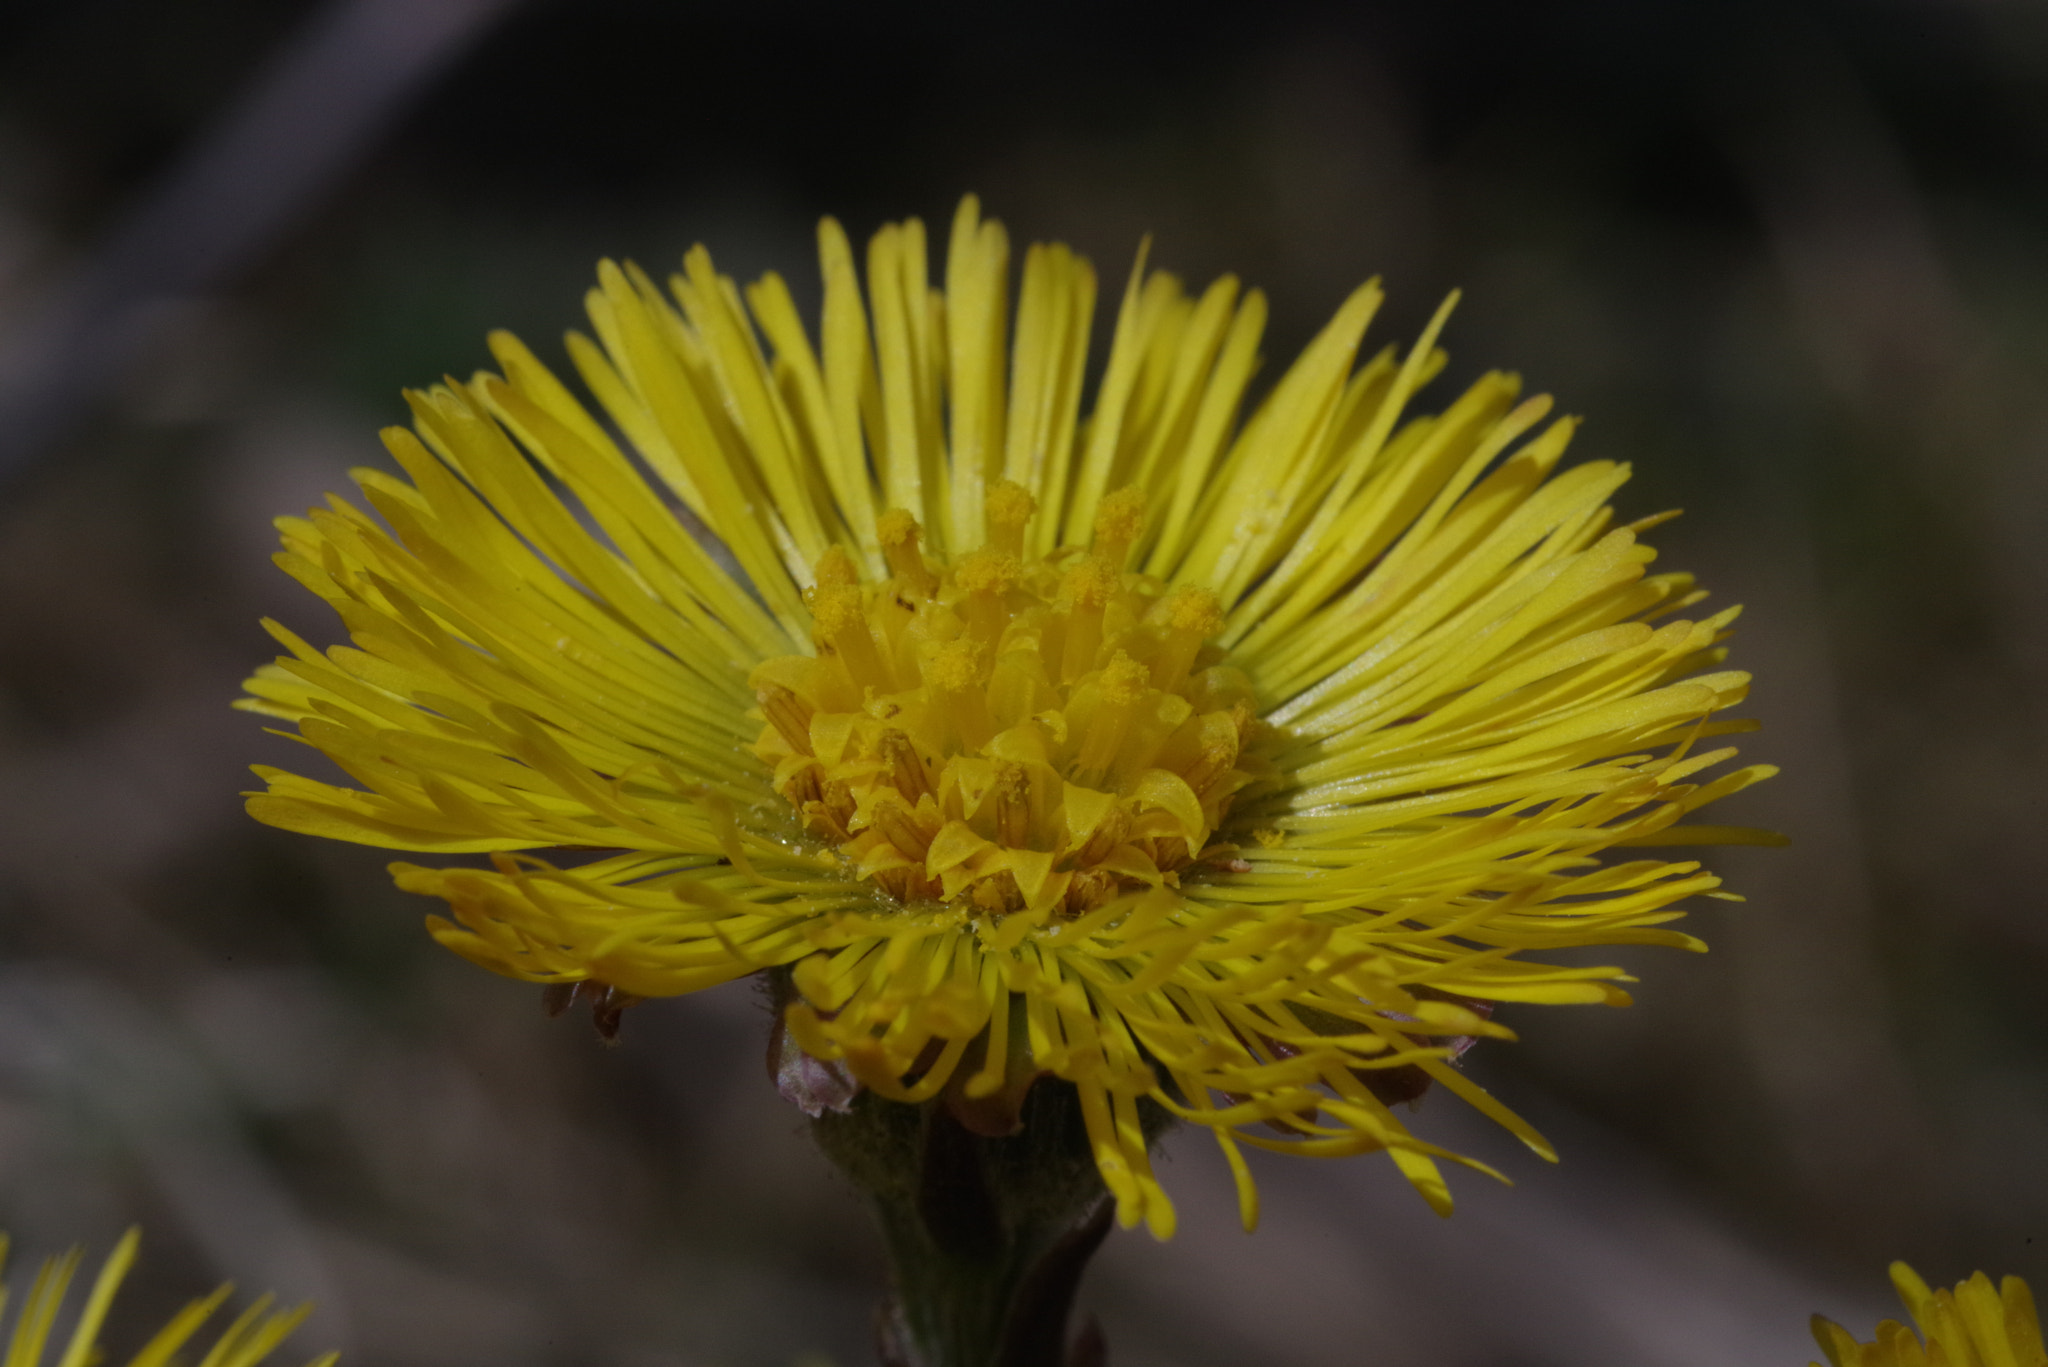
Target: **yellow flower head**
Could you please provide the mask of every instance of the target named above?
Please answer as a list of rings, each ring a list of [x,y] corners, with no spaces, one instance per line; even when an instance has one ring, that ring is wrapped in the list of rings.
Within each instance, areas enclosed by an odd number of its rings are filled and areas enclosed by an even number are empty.
[[[1893,1262],[1890,1276],[1919,1333],[1896,1321],[1881,1322],[1872,1343],[1860,1343],[1840,1325],[1816,1314],[1812,1332],[1833,1367],[2048,1367],[2039,1320],[2029,1288],[2021,1278],[2008,1276],[1996,1287],[1982,1271],[1950,1289],[1933,1290],[1904,1262]]]
[[[1756,766],[1701,783],[1747,676],[1715,669],[1733,612],[1674,619],[1702,597],[1686,574],[1647,574],[1653,554],[1606,506],[1628,470],[1596,461],[1553,475],[1574,428],[1505,373],[1486,374],[1441,415],[1410,415],[1409,400],[1441,367],[1442,310],[1414,348],[1360,353],[1380,288],[1362,286],[1245,418],[1266,302],[1227,277],[1194,297],[1139,256],[1092,406],[1082,410],[1096,276],[1063,245],[1031,247],[1011,316],[1009,239],[965,200],[934,289],[921,223],[886,226],[870,243],[864,292],[840,225],[820,225],[824,312],[815,343],[778,275],[740,290],[696,248],[666,286],[607,261],[568,351],[603,420],[510,335],[490,339],[502,372],[409,395],[415,426],[383,434],[404,475],[356,473],[375,517],[344,500],[282,523],[281,566],[339,611],[354,644],[322,652],[272,623],[289,654],[251,679],[245,707],[290,721],[358,787],[267,769],[252,814],[292,830],[431,854],[492,853],[491,868],[395,866],[400,886],[447,901],[432,934],[479,965],[600,1004],[692,991],[766,968],[785,972],[787,1039],[886,1098],[945,1101],[972,1127],[1001,1132],[1033,1076],[1070,1080],[1121,1219],[1170,1232],[1173,1211],[1150,1171],[1140,1101],[1214,1130],[1255,1213],[1240,1143],[1324,1156],[1386,1150],[1433,1205],[1449,1208],[1436,1157],[1389,1109],[1434,1080],[1550,1156],[1544,1141],[1452,1066],[1499,1002],[1626,1003],[1621,969],[1547,964],[1529,954],[1586,944],[1699,944],[1668,927],[1680,899],[1718,886],[1695,862],[1601,858],[1609,849],[1749,839],[1686,814],[1771,772]]]
[[[45,1260],[15,1314],[0,1367],[42,1367],[58,1314],[80,1266],[82,1251],[75,1247],[63,1256]],[[264,1295],[230,1323],[204,1357],[202,1367],[256,1367],[275,1351],[310,1311],[307,1305],[288,1311],[272,1311],[272,1298]],[[105,1359],[98,1338],[119,1286],[135,1262],[140,1232],[131,1228],[108,1257],[93,1284],[55,1367],[92,1367]],[[129,1367],[171,1367],[181,1350],[229,1296],[233,1286],[225,1284],[209,1295],[186,1304],[129,1362]],[[331,1367],[337,1356],[331,1353],[315,1360],[309,1367]],[[4,1264],[9,1240],[0,1233],[0,1264]],[[0,1308],[11,1300],[6,1286],[0,1283]]]

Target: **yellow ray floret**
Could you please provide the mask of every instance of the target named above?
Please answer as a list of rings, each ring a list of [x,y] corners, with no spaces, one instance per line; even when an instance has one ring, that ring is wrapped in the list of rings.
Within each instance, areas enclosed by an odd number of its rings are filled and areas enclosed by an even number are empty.
[[[265,768],[250,811],[284,828],[426,854],[490,856],[453,867],[396,866],[400,886],[446,900],[434,936],[497,973],[632,998],[687,992],[768,968],[791,975],[790,1037],[881,1095],[976,1113],[1044,1073],[1072,1082],[1120,1217],[1168,1233],[1173,1210],[1150,1171],[1140,1104],[1213,1128],[1256,1215],[1241,1145],[1329,1155],[1385,1150],[1433,1205],[1449,1209],[1437,1151],[1390,1109],[1436,1082],[1549,1155],[1546,1143],[1454,1066],[1499,1002],[1626,1003],[1619,967],[1545,962],[1543,951],[1599,944],[1699,945],[1672,927],[1680,900],[1719,886],[1697,863],[1609,852],[1762,839],[1690,814],[1772,771],[1722,766],[1747,676],[1718,668],[1734,611],[1685,616],[1704,597],[1686,574],[1652,573],[1647,521],[1615,526],[1609,501],[1629,472],[1605,461],[1558,470],[1575,425],[1490,373],[1438,415],[1409,409],[1441,365],[1446,305],[1411,349],[1360,350],[1381,291],[1365,285],[1247,413],[1266,303],[1227,277],[1196,296],[1140,260],[1120,301],[1102,381],[1083,412],[1095,273],[1064,246],[1031,247],[1012,302],[1008,236],[963,202],[935,287],[921,224],[888,226],[871,243],[864,286],[839,225],[820,226],[824,311],[814,338],[774,274],[741,291],[696,248],[666,285],[606,262],[569,352],[596,412],[511,336],[491,338],[501,371],[410,395],[414,426],[384,434],[401,474],[359,471],[362,497],[282,520],[281,565],[340,614],[351,644],[321,650],[272,623],[286,654],[251,679],[243,706],[284,720],[347,775],[341,784]]]
[[[0,1367],[42,1367],[54,1342],[54,1329],[82,1260],[82,1250],[77,1248],[43,1262],[25,1299],[18,1303]],[[120,1285],[135,1262],[140,1232],[131,1228],[107,1257],[76,1315],[54,1367],[92,1367],[106,1358],[99,1336]],[[255,1367],[269,1357],[308,1314],[310,1306],[274,1312],[270,1296],[259,1298],[223,1330],[203,1359],[202,1367]],[[188,1303],[129,1360],[129,1367],[166,1367],[183,1359],[179,1354],[232,1293],[232,1286],[223,1285],[210,1295]],[[330,1353],[314,1360],[308,1367],[331,1367],[337,1355]],[[12,1299],[8,1287],[0,1282],[0,1313]],[[4,1265],[9,1240],[0,1233],[0,1265]]]
[[[2034,1301],[2026,1282],[2010,1275],[1996,1285],[1982,1271],[1952,1288],[1933,1289],[1904,1262],[1891,1265],[1891,1279],[1912,1320],[1912,1327],[1890,1319],[1879,1324],[1873,1342],[1862,1343],[1840,1325],[1816,1314],[1812,1332],[1833,1367],[2048,1367],[2048,1358]]]

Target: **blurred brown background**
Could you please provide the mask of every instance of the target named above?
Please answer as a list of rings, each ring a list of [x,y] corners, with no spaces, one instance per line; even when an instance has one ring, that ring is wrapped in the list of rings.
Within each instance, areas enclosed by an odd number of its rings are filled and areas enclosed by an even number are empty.
[[[1409,336],[1448,288],[1465,288],[1436,402],[1484,367],[1509,366],[1590,418],[1577,452],[1638,462],[1622,511],[1689,510],[1658,544],[1748,613],[1737,647],[1768,729],[1747,748],[1788,771],[1729,815],[1793,832],[1796,847],[1719,861],[1750,901],[1697,914],[1712,955],[1637,954],[1641,1004],[1628,1012],[1512,1011],[1524,1044],[1478,1050],[1470,1067],[1562,1143],[1551,1170],[1440,1098],[1423,1105],[1422,1132],[1503,1161],[1519,1186],[1460,1181],[1461,1213],[1439,1223],[1381,1161],[1262,1163],[1268,1224],[1247,1240],[1205,1138],[1169,1145],[1181,1238],[1115,1237],[1087,1292],[1122,1367],[1406,1362],[1441,1367],[1665,1367],[1806,1362],[1810,1309],[1869,1326],[1895,1255],[1944,1280],[1982,1266],[2048,1281],[2048,915],[2040,890],[2048,579],[2048,6],[2030,2],[1391,4],[869,6],[633,0],[15,0],[0,17],[0,1220],[32,1251],[147,1224],[148,1268],[120,1313],[131,1331],[220,1276],[322,1303],[300,1343],[395,1367],[861,1363],[881,1270],[863,1215],[761,1074],[762,1011],[745,987],[634,1009],[619,1049],[431,947],[379,855],[259,829],[240,812],[245,763],[292,753],[226,704],[267,646],[262,613],[333,640],[324,611],[269,566],[270,516],[313,503],[403,415],[396,388],[486,364],[485,329],[512,325],[549,354],[600,254],[665,266],[701,239],[742,279],[773,265],[813,292],[812,222],[836,212],[857,236],[909,212],[942,223],[969,188],[1023,240],[1069,239],[1119,288],[1139,234],[1155,232],[1154,259],[1199,283],[1229,269],[1272,292],[1269,375],[1364,275],[1388,277],[1382,340]]]

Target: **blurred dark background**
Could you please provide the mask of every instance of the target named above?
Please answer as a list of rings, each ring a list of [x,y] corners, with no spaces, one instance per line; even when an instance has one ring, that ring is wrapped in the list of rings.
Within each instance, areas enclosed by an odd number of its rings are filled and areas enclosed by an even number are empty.
[[[263,613],[330,641],[326,612],[268,565],[271,515],[311,505],[403,415],[396,389],[487,364],[484,331],[510,325],[550,356],[601,254],[666,267],[700,239],[742,280],[773,266],[814,295],[813,221],[833,212],[859,237],[907,213],[941,226],[968,189],[1022,241],[1070,240],[1118,290],[1138,239],[1196,285],[1231,270],[1272,294],[1271,375],[1362,277],[1383,272],[1392,292],[1379,340],[1409,337],[1448,289],[1465,289],[1437,402],[1485,367],[1512,367],[1589,419],[1576,453],[1637,462],[1621,511],[1689,510],[1657,543],[1747,613],[1735,658],[1758,675],[1749,753],[1787,769],[1729,816],[1791,831],[1795,847],[1718,859],[1748,904],[1707,903],[1693,920],[1713,954],[1631,954],[1642,1003],[1628,1012],[1511,1011],[1524,1043],[1478,1050],[1471,1070],[1554,1134],[1566,1160],[1552,1170],[1437,1097],[1415,1121],[1425,1135],[1502,1161],[1519,1186],[1460,1180],[1461,1213],[1437,1222],[1383,1161],[1261,1163],[1268,1224],[1247,1240],[1206,1138],[1173,1141],[1167,1177],[1186,1227],[1172,1245],[1118,1235],[1085,1294],[1123,1367],[1398,1361],[1447,1367],[1804,1363],[1810,1309],[1869,1327],[1893,1256],[1950,1281],[1978,1266],[2048,1278],[2048,913],[2041,896],[2048,579],[2048,6],[2026,0],[1686,4],[826,5],[638,0],[16,0],[0,17],[0,1220],[32,1251],[147,1225],[148,1266],[120,1312],[129,1333],[221,1276],[322,1303],[301,1342],[392,1367],[861,1363],[881,1267],[863,1215],[761,1074],[763,1014],[745,986],[634,1009],[619,1049],[433,948],[372,852],[283,835],[242,816],[243,765],[292,753],[226,704],[267,645]]]

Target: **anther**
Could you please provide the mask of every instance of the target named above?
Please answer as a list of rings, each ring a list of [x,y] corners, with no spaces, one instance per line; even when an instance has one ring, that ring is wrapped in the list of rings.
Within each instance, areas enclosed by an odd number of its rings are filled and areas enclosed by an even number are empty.
[[[933,833],[927,831],[911,809],[900,803],[884,800],[874,804],[871,817],[873,827],[902,854],[913,861],[922,862],[928,854]]]
[[[998,767],[994,792],[994,820],[997,842],[1012,849],[1026,848],[1031,832],[1030,783],[1028,772],[1020,764],[1005,762]]]
[[[1113,808],[1108,815],[1094,830],[1076,854],[1074,861],[1077,867],[1085,868],[1099,863],[1126,841],[1129,830],[1129,820],[1122,808]]]
[[[988,545],[1000,552],[1020,558],[1024,551],[1024,530],[1036,508],[1036,501],[1025,487],[1005,479],[989,489],[985,499],[986,538]]]
[[[1187,865],[1193,858],[1185,839],[1179,835],[1154,838],[1152,856],[1155,864],[1162,873],[1172,873]]]
[[[1066,894],[1065,909],[1069,915],[1077,917],[1109,900],[1116,895],[1121,886],[1121,881],[1115,874],[1083,865],[1081,872],[1077,873]]]
[[[801,810],[822,799],[821,768],[816,764],[810,764],[799,770],[789,778],[783,791],[785,796]]]
[[[1143,492],[1133,485],[1107,494],[1098,504],[1094,526],[1093,550],[1117,571],[1122,570],[1129,553],[1143,529],[1145,502]]]
[[[936,587],[936,581],[926,566],[919,549],[920,528],[915,518],[904,509],[888,509],[877,520],[877,536],[885,557],[901,588],[915,598],[930,599]]]
[[[756,690],[756,697],[766,718],[797,754],[814,755],[809,733],[809,726],[813,711],[811,705],[791,690],[779,684],[768,683]]]
[[[814,813],[825,835],[842,844],[850,838],[850,824],[857,810],[857,801],[848,784],[840,779],[829,779],[823,786],[822,794]]]
[[[911,804],[931,791],[928,776],[922,759],[908,735],[900,729],[891,728],[883,731],[879,745],[879,756],[894,787]]]
[[[924,876],[921,870],[914,867],[900,866],[878,871],[873,875],[874,882],[886,893],[900,903],[909,904],[935,900],[939,891],[938,887]]]

